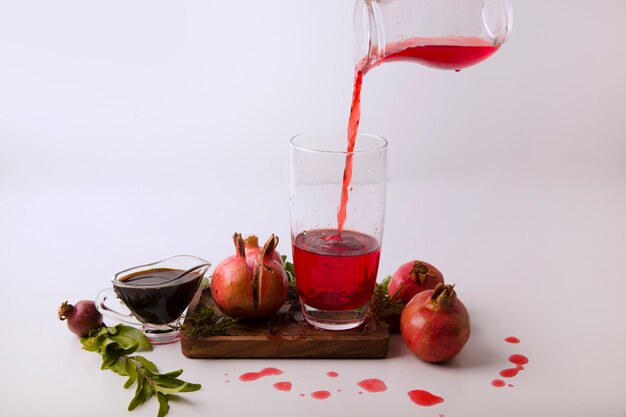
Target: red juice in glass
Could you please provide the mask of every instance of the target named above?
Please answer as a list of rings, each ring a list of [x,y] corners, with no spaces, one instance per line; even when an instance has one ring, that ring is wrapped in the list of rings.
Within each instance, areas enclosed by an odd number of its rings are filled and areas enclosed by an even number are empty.
[[[337,229],[319,229],[302,232],[293,239],[293,255],[298,293],[303,303],[316,309],[330,311],[340,311],[357,309],[368,303],[373,295],[380,255],[380,244],[376,238],[356,231],[344,230],[339,234]]]

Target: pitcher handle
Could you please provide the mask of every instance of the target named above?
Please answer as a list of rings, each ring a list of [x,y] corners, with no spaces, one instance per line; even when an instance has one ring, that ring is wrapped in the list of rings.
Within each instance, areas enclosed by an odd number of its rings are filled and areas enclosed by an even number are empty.
[[[96,296],[95,301],[96,308],[102,315],[132,326],[142,326],[142,323],[138,321],[132,313],[122,313],[114,308],[114,304],[126,308],[122,301],[116,295],[112,287],[110,287],[100,291]]]

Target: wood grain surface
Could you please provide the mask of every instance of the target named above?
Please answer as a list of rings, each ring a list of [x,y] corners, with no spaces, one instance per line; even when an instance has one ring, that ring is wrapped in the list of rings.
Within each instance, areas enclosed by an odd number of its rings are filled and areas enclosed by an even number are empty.
[[[304,321],[299,311],[290,318],[286,313],[289,306],[285,305],[274,317],[259,321],[238,322],[234,328],[230,329],[227,335],[215,336],[206,336],[192,339],[183,334],[181,338],[181,348],[184,355],[191,358],[348,358],[385,358],[388,349],[389,335],[386,324],[374,323],[364,330],[363,326],[355,329],[340,331],[327,331],[314,328]],[[212,305],[210,290],[206,289],[192,303],[188,313],[192,316],[200,301],[206,305]]]

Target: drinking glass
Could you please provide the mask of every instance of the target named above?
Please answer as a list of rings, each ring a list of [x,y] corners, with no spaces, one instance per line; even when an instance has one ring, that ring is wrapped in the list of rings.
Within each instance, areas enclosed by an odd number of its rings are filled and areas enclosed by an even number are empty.
[[[291,139],[291,171],[290,204],[292,246],[297,288],[305,320],[315,327],[330,330],[342,330],[357,327],[364,321],[375,286],[382,241],[386,196],[387,156],[387,142],[384,138],[369,134],[359,133],[356,139],[356,146],[352,152],[346,151],[346,131],[320,131],[301,134]],[[346,196],[347,202],[342,196],[344,173],[350,164],[352,176]],[[345,222],[338,222],[338,213],[343,202],[345,207]]]

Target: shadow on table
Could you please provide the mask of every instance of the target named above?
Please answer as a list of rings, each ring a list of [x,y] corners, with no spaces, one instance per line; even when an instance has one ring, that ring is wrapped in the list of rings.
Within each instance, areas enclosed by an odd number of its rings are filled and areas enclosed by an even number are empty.
[[[494,348],[494,344],[497,344],[497,341],[489,341],[481,334],[480,329],[473,327],[471,336],[464,348],[455,358],[445,363],[449,368],[464,368],[487,367],[492,367],[502,363],[502,359]]]
[[[467,343],[461,352],[454,358],[449,361],[438,364],[433,364],[433,366],[444,366],[448,368],[463,368],[488,367],[503,363],[502,359],[493,348],[494,344],[481,335],[480,329],[472,328],[472,333]],[[395,358],[412,355],[402,339],[400,334],[390,336],[387,358]]]

